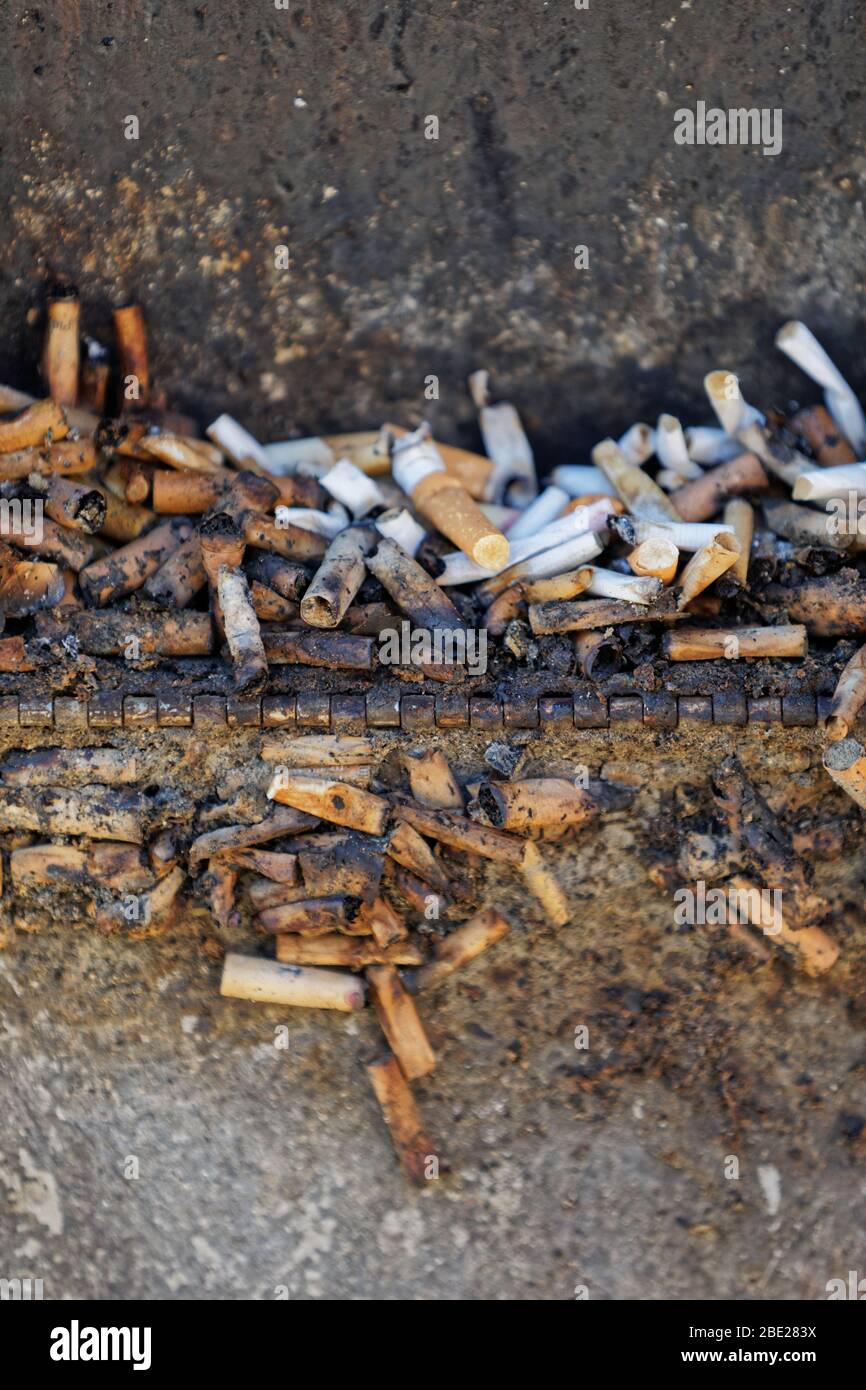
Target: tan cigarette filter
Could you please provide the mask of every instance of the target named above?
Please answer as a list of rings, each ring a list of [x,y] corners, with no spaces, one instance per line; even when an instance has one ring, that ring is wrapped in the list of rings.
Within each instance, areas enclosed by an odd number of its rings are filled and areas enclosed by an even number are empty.
[[[592,566],[585,566],[548,579],[540,579],[523,586],[526,601],[533,604],[555,600],[567,600],[577,597],[587,590],[592,581],[593,571]]]
[[[839,947],[819,926],[809,926],[798,929],[791,928],[785,921],[781,912],[775,910],[769,923],[765,920],[760,887],[744,877],[736,876],[731,881],[731,886],[737,893],[739,903],[753,926],[761,928],[772,943],[788,948],[794,956],[798,965],[810,976],[817,977],[831,969],[839,957]]]
[[[36,401],[11,420],[0,420],[0,454],[10,453],[62,439],[69,433],[69,427],[65,413],[59,403],[51,399]]]
[[[830,744],[824,753],[823,764],[830,777],[860,806],[866,808],[866,751],[858,741],[852,738],[845,738]]]
[[[152,476],[152,505],[155,512],[165,514],[195,514],[207,511],[216,505],[226,486],[224,478],[215,475],[155,469]]]
[[[352,974],[283,964],[276,961],[229,952],[225,958],[219,993],[224,997],[236,998],[262,1003],[272,1003],[297,1007],[333,1009],[348,1012],[363,1008],[365,995],[363,982]]]
[[[781,625],[764,627],[718,629],[680,628],[665,635],[663,652],[670,661],[685,661],[726,658],[731,659],[751,659],[769,657],[804,658],[808,652],[807,629],[802,625]]]
[[[700,522],[710,520],[729,498],[748,491],[765,490],[768,486],[767,475],[761,463],[754,453],[746,452],[709,470],[701,478],[688,483],[671,493],[671,499],[683,521]]]
[[[121,408],[126,409],[146,403],[149,395],[150,381],[147,348],[146,330],[142,307],[136,303],[115,309],[113,316],[121,382]]]
[[[422,805],[427,807],[462,811],[464,804],[463,795],[444,753],[437,749],[408,751],[403,757],[403,764],[409,778],[411,793],[414,799]]]
[[[399,975],[393,964],[369,967],[366,976],[379,1021],[387,1041],[407,1080],[417,1079],[435,1070],[436,1060],[413,1001],[404,988]]]
[[[665,584],[671,583],[676,574],[679,558],[679,551],[672,541],[660,538],[646,540],[638,545],[628,557],[629,565],[635,575],[658,578]],[[550,597],[571,597],[571,595],[563,594]]]
[[[351,937],[333,933],[314,937],[286,934],[276,937],[276,958],[280,963],[310,966],[334,966],[356,970],[372,965],[420,966],[423,962],[423,952],[417,944],[407,941],[401,941],[382,947],[370,938]]]
[[[272,781],[267,794],[269,799],[322,818],[334,824],[349,827],[375,835],[382,835],[388,822],[389,804],[385,798],[336,780],[330,781],[298,774],[287,775],[280,773]]]
[[[641,468],[631,465],[614,440],[609,438],[596,445],[592,451],[593,464],[602,470],[633,515],[650,520],[662,521],[669,520],[678,521],[682,517],[674,503]]]
[[[388,1127],[395,1150],[407,1178],[416,1185],[423,1186],[426,1180],[439,1177],[439,1159],[425,1131],[411,1092],[395,1057],[389,1054],[367,1065],[366,1071]]]
[[[832,698],[831,711],[825,726],[827,734],[831,741],[837,741],[846,738],[866,700],[866,644],[857,650],[843,669]]]
[[[571,914],[566,894],[553,873],[546,864],[535,842],[529,841],[524,846],[522,866],[525,879],[531,893],[537,898],[553,925],[564,926],[570,919]]]
[[[83,568],[79,575],[79,583],[88,602],[95,606],[104,606],[132,592],[143,584],[191,534],[191,525],[184,520],[177,518],[172,521],[164,523],[122,548]]]
[[[48,301],[45,339],[42,363],[42,370],[50,396],[62,406],[75,407],[79,389],[79,317],[80,307],[77,292],[70,287],[56,292]]]
[[[694,554],[680,576],[681,593],[678,602],[680,610],[734,565],[740,553],[739,545],[735,537],[725,532],[720,532],[716,537]]]
[[[597,807],[595,800],[590,793],[564,778],[547,777],[523,779],[509,782],[481,782],[478,788],[476,799],[485,816],[495,827],[519,833],[526,833],[538,829],[581,825],[596,815]]]
[[[101,492],[57,475],[49,475],[45,482],[45,512],[59,525],[93,534],[100,531],[105,521],[107,505]]]
[[[850,464],[857,461],[854,449],[834,421],[824,405],[816,405],[801,410],[790,420],[791,428],[803,437],[821,465],[827,467]]]
[[[472,918],[447,936],[436,940],[433,959],[418,970],[415,976],[415,986],[418,990],[433,988],[462,965],[466,964],[505,936],[510,931],[510,923],[493,907],[485,907]]]
[[[745,588],[748,583],[748,572],[754,529],[754,510],[750,502],[743,498],[734,498],[726,503],[723,516],[725,524],[731,526],[740,548],[740,555],[728,574]]]

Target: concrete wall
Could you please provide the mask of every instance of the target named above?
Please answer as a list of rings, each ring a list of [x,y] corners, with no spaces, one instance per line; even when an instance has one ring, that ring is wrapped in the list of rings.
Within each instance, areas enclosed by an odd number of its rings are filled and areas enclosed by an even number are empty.
[[[741,369],[748,394],[767,404],[812,394],[800,374],[772,351],[772,332],[786,316],[805,316],[862,388],[866,380],[858,345],[863,281],[863,15],[843,0],[768,5],[757,0],[719,6],[668,0],[503,5],[496,0],[274,5],[274,0],[65,0],[61,5],[5,5],[0,20],[4,66],[0,200],[0,379],[32,386],[43,288],[58,272],[75,278],[87,299],[89,327],[104,333],[110,304],[132,294],[149,308],[158,378],[174,402],[204,417],[228,407],[268,438],[293,430],[364,426],[428,410],[444,437],[478,443],[464,381],[468,369],[487,364],[500,394],[515,399],[543,456],[575,456],[602,434],[666,406],[703,419],[700,376],[722,363]],[[782,108],[784,144],[777,158],[748,147],[679,147],[673,141],[675,110],[703,98],[711,105]],[[440,376],[439,404],[424,402],[424,378]],[[572,266],[576,244],[589,246],[589,270]],[[290,247],[290,271],[273,265],[278,245]],[[427,115],[439,118],[439,141],[423,138]],[[138,116],[140,139],[124,139],[126,116]]]

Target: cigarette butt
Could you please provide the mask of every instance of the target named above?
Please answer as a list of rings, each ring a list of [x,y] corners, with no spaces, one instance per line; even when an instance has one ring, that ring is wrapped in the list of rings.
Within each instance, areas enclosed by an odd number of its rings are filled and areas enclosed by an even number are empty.
[[[412,799],[399,794],[392,794],[390,798],[396,820],[406,822],[421,835],[470,853],[474,853],[497,862],[522,865],[524,844],[515,836],[475,823],[457,812],[423,807]]]
[[[355,519],[364,516],[375,508],[386,506],[385,497],[373,478],[358,468],[347,459],[342,458],[320,480],[321,486],[333,498],[344,505]]]
[[[137,781],[138,775],[135,757],[114,748],[90,748],[74,749],[53,748],[30,751],[14,751],[0,767],[0,777],[5,785],[26,786],[74,785],[83,781],[94,784],[101,783],[107,786],[121,785]]]
[[[835,467],[821,468],[801,474],[795,482],[792,494],[795,501],[820,501],[837,497],[844,497],[849,491],[853,491],[859,495],[866,494],[866,464],[854,463]]]
[[[840,550],[846,550],[852,547],[856,538],[855,533],[837,527],[832,513],[819,511],[780,499],[764,499],[762,505],[767,526],[775,534],[783,537],[799,545],[815,545]]]
[[[315,966],[335,966],[356,970],[372,965],[420,966],[424,959],[423,953],[417,944],[406,941],[382,947],[370,938],[349,937],[335,933],[314,937],[286,934],[276,937],[276,958],[280,963]]]
[[[315,627],[335,628],[341,621],[358,591],[366,575],[365,559],[377,544],[377,534],[373,527],[351,526],[342,531],[330,544],[315,575],[300,604],[300,614],[303,621]]]
[[[367,1065],[366,1071],[388,1127],[395,1150],[405,1174],[412,1183],[420,1186],[439,1174],[439,1159],[429,1138],[423,1128],[421,1119],[408,1085],[395,1058],[389,1054]]]
[[[509,624],[520,615],[524,601],[524,594],[520,585],[514,584],[507,588],[493,600],[487,609],[484,618],[484,626],[489,634],[494,637],[501,636],[505,631]]]
[[[519,514],[517,519],[508,529],[507,535],[509,543],[517,539],[534,534],[543,527],[559,517],[570,503],[569,494],[562,488],[552,485],[546,488],[532,503]]]
[[[391,540],[383,538],[366,560],[367,567],[379,581],[400,609],[408,615],[417,626],[431,630],[439,628],[465,632],[466,626],[452,603],[422,567]]]
[[[535,635],[598,629],[628,623],[654,621],[677,621],[677,613],[675,597],[672,592],[669,599],[667,594],[655,604],[645,605],[624,602],[619,600],[592,599],[575,601],[553,601],[530,605],[528,612],[531,629]]]
[[[109,477],[111,470],[108,470],[102,483],[90,478],[91,485],[101,492],[106,504],[106,512],[104,521],[99,533],[101,537],[116,543],[126,544],[140,536],[156,522],[156,515],[146,507],[131,505],[113,491]]]
[[[327,896],[302,898],[294,902],[282,904],[259,912],[257,922],[262,929],[272,934],[293,933],[304,935],[318,935],[350,930],[351,925],[357,917],[360,906],[360,899],[332,894]]]
[[[850,443],[841,431],[824,406],[817,405],[800,410],[790,421],[791,429],[803,438],[815,457],[822,466],[829,467],[856,463],[856,454]]]
[[[32,518],[34,524],[30,525],[27,519],[27,512],[32,506],[25,502],[22,506],[21,521],[19,525],[11,513],[2,534],[11,545],[59,564],[66,568],[81,571],[93,557],[93,544],[81,533],[69,530],[43,518],[40,525],[36,517]]]
[[[261,1002],[312,1008],[329,1008],[349,1013],[364,1006],[364,984],[351,974],[282,964],[278,962],[229,952],[225,958],[220,988],[221,996]]]
[[[194,514],[207,511],[216,506],[226,486],[225,480],[220,476],[196,473],[155,469],[152,476],[151,490],[153,511],[162,514]]]
[[[860,806],[866,808],[866,751],[858,741],[853,738],[848,737],[831,743],[824,753],[823,766],[833,780],[839,786]]]
[[[389,838],[387,852],[392,859],[434,888],[444,892],[448,886],[447,874],[427,843],[413,827],[405,822],[399,822],[392,831]]]
[[[209,907],[216,925],[225,931],[236,924],[235,895],[238,876],[238,870],[221,859],[212,860],[205,877],[202,886],[207,895]]]
[[[0,384],[0,413],[8,413],[22,410],[37,403],[37,398],[11,387]],[[78,430],[84,435],[92,435],[100,422],[100,417],[82,409],[67,407],[64,412],[66,417],[67,425]]]
[[[677,606],[682,609],[699,594],[724,573],[732,567],[740,553],[738,543],[734,537],[726,532],[720,532],[715,538],[694,554],[683,571],[679,581],[680,594]]]
[[[493,462],[494,469],[488,485],[489,500],[501,501],[509,487],[523,504],[535,497],[537,490],[534,460],[532,450],[515,407],[506,401],[491,406],[487,403],[488,375],[487,371],[477,371],[469,377],[469,389],[479,414],[479,423],[486,453]]]
[[[383,949],[408,938],[409,932],[404,922],[384,898],[377,896],[372,903],[363,905],[360,914],[378,946]]]
[[[77,291],[71,286],[56,288],[47,302],[46,331],[42,362],[42,371],[50,396],[61,406],[74,407],[77,403],[79,387],[79,320],[80,306]]]
[[[715,464],[725,462],[741,453],[743,447],[722,428],[698,426],[685,429],[685,436],[689,456],[693,461],[703,464]]]
[[[339,825],[349,827],[375,835],[382,835],[388,822],[389,803],[385,798],[336,780],[330,782],[308,777],[302,774],[278,774],[268,789],[267,798]]]
[[[477,505],[454,476],[448,473],[439,453],[422,429],[399,440],[395,446],[392,465],[394,479],[421,513],[468,556],[483,567],[498,569],[508,563],[509,543],[501,531],[488,521]]]
[[[368,967],[366,974],[372,1001],[387,1041],[406,1079],[410,1081],[427,1075],[435,1069],[436,1060],[413,1001],[402,985],[399,974],[392,964]]]
[[[594,566],[587,592],[599,597],[616,599],[639,604],[649,604],[659,597],[663,589],[662,581],[657,578],[632,576]]]
[[[574,598],[586,591],[592,581],[593,571],[591,567],[585,566],[548,579],[541,579],[524,584],[523,591],[527,601],[534,604],[554,600],[564,600]]]
[[[244,560],[244,567],[249,579],[258,581],[293,603],[299,601],[310,582],[310,574],[306,568],[260,550],[251,550],[246,553]]]
[[[663,584],[670,584],[675,577],[679,561],[679,551],[672,541],[662,538],[642,541],[628,557],[629,566],[637,576],[656,578]]]
[[[292,853],[269,851],[255,847],[235,848],[231,847],[219,853],[220,859],[238,868],[253,871],[277,885],[294,885],[297,880],[297,855]]]
[[[607,539],[606,532],[582,532],[511,566],[503,572],[484,581],[476,590],[476,596],[484,606],[488,606],[499,593],[516,583],[524,584],[573,572],[574,568],[599,555],[603,549]],[[591,571],[587,588],[593,581],[593,575]]]
[[[175,469],[189,472],[212,475],[223,481],[225,470],[223,464],[201,450],[197,442],[168,432],[144,436],[140,441],[140,448],[148,456]]]
[[[609,513],[621,515],[625,514],[626,510],[625,506],[621,499],[604,492],[581,494],[572,498],[565,507],[561,515],[565,516],[578,509],[599,502],[604,502]]]
[[[565,925],[570,919],[571,914],[567,898],[561,886],[546,864],[534,841],[527,841],[524,847],[522,865],[523,873],[529,890],[538,900],[554,925]]]
[[[670,414],[661,414],[658,419],[655,437],[656,452],[663,470],[670,472],[681,481],[702,477],[702,470],[689,456],[686,440],[680,421]]]
[[[570,545],[585,545],[592,533],[601,531],[607,524],[610,509],[603,498],[594,504],[577,509],[542,528],[531,536],[515,541],[511,549],[508,564],[499,569],[485,569],[458,550],[443,558],[444,569],[437,577],[437,583],[442,586],[472,582],[496,577],[500,582],[500,591],[523,573],[517,568],[530,559],[537,559],[556,550],[558,560],[567,553],[566,547]],[[570,564],[560,564],[560,569],[547,570],[550,575],[573,565],[581,558],[579,554]],[[544,575],[534,576],[530,573],[527,577],[548,577]],[[590,552],[597,555],[599,549]]]
[[[182,609],[186,607],[200,590],[207,584],[207,576],[202,555],[201,542],[198,535],[191,535],[146,582],[143,587],[145,594],[157,603]]]
[[[667,498],[662,490],[641,469],[629,464],[613,439],[606,439],[594,447],[592,454],[593,463],[599,468],[634,515],[651,520],[680,520],[680,514],[674,503]]]
[[[801,625],[780,625],[765,627],[718,629],[680,628],[665,635],[664,642],[664,654],[671,661],[685,661],[726,658],[730,659],[781,658],[804,658],[808,653],[807,629]]]
[[[110,364],[107,349],[94,339],[86,338],[86,352],[80,370],[78,399],[85,410],[92,412],[98,417],[103,416],[106,411],[108,388],[110,377]]]
[[[121,410],[144,405],[149,399],[150,383],[146,329],[142,307],[136,303],[117,308],[113,313],[113,319],[121,385]]]
[[[266,683],[268,673],[267,662],[258,619],[253,608],[246,577],[240,569],[221,566],[218,572],[217,590],[225,634],[234,667],[234,689],[245,695],[259,694]]]
[[[191,534],[191,526],[186,520],[176,519],[160,525],[145,535],[139,537],[128,545],[85,567],[79,572],[79,583],[86,601],[93,606],[102,607],[119,599],[139,588]]]
[[[0,420],[0,454],[10,453],[63,439],[70,430],[63,408],[51,398],[35,402],[11,420]]]
[[[619,671],[625,663],[622,643],[619,637],[612,631],[580,631],[575,638],[575,654],[579,670],[588,679],[602,679]]]
[[[627,462],[636,467],[642,466],[656,451],[656,431],[646,423],[638,422],[630,427],[620,438],[617,443]]]
[[[251,600],[255,614],[260,623],[288,623],[299,617],[299,609],[297,605],[288,601],[271,589],[252,579],[249,585]]]
[[[269,462],[267,454],[255,438],[230,416],[223,413],[206,430],[207,435],[232,461],[237,466],[243,468],[253,467],[269,472]]]
[[[464,806],[463,795],[447,760],[440,749],[427,750],[414,750],[404,753],[402,761],[410,782],[411,794],[415,801],[426,807],[462,811]]]
[[[190,846],[188,853],[189,868],[194,868],[197,864],[229,850],[260,845],[287,835],[315,828],[319,822],[317,817],[306,815],[285,807],[277,807],[271,815],[252,825],[242,825],[223,827],[197,837]]]
[[[729,572],[730,577],[743,587],[748,585],[748,573],[754,529],[754,509],[746,499],[735,498],[726,503],[724,514],[724,522],[730,526],[740,548],[739,557]]]
[[[737,909],[753,926],[760,927],[773,943],[788,948],[793,954],[798,965],[810,976],[817,977],[827,972],[836,962],[839,956],[839,948],[820,927],[815,925],[793,930],[785,921],[780,911],[774,910],[769,922],[763,907],[761,888],[742,876],[735,876],[729,881],[737,896]]]
[[[415,972],[413,984],[418,991],[436,987],[449,975],[475,958],[490,946],[504,938],[510,930],[510,923],[493,907],[485,907],[471,919],[443,938],[437,938],[433,946],[433,959]]]
[[[596,817],[599,807],[597,799],[586,790],[576,787],[571,780],[562,778],[544,777],[515,780],[510,782],[481,782],[476,793],[478,806],[490,824],[497,828],[523,834],[552,827],[579,826]]]
[[[572,498],[576,499],[584,495],[606,495],[610,489],[610,481],[599,467],[583,465],[559,465],[552,471],[549,481],[567,491]]]
[[[434,890],[432,886],[391,859],[386,859],[384,872],[392,889],[405,900],[411,910],[422,916],[430,909],[431,902],[435,902],[437,912],[441,915],[449,909],[450,903],[449,896],[438,890]]]
[[[331,669],[373,670],[373,643],[371,638],[351,635],[340,631],[314,631],[267,631],[262,636],[268,664],[282,664],[319,666]]]
[[[294,842],[293,847],[297,849],[302,880],[309,896],[319,897],[332,894],[342,894],[368,905],[374,902],[378,894],[384,860],[384,842],[354,833],[331,832],[303,838]],[[346,920],[353,922],[353,930],[367,935],[373,930],[373,921],[367,916],[359,915],[357,921],[354,916]],[[354,786],[347,778],[345,784]]]
[[[297,736],[285,741],[267,739],[262,743],[260,755],[263,760],[280,762],[298,768],[325,766],[341,767],[369,763],[374,755],[374,747],[370,739],[348,735],[311,735]]]
[[[247,544],[299,562],[320,561],[327,548],[327,541],[316,533],[291,524],[281,526],[277,521],[259,512],[248,511],[240,519],[242,533]]]
[[[783,325],[776,336],[776,345],[824,389],[826,406],[844,434],[850,441],[855,450],[866,450],[866,417],[855,394],[821,345],[805,324],[799,321],[789,321]]]
[[[380,514],[376,519],[376,527],[381,535],[391,540],[414,559],[427,534],[406,508],[391,508]]]
[[[107,507],[104,497],[98,490],[84,486],[58,475],[49,475],[45,481],[45,510],[49,517],[62,526],[81,530],[90,534],[100,531],[105,521]]]
[[[29,616],[41,609],[53,607],[62,601],[65,585],[63,573],[57,565],[42,561],[23,559],[17,551],[0,543],[0,612],[11,618],[21,618]]]
[[[51,786],[36,791],[31,787],[20,789],[0,785],[0,819],[9,829],[33,831],[50,836],[84,836],[94,839],[122,840],[140,845],[144,837],[145,798],[134,792],[119,793],[116,789],[95,785],[72,789],[63,789]]]
[[[829,739],[835,742],[846,738],[856,722],[857,717],[866,702],[866,646],[861,646],[848,661],[839,678],[832,698],[831,711],[826,721],[825,728]]]
[[[671,499],[683,520],[691,522],[701,522],[709,520],[728,499],[743,492],[767,489],[768,481],[763,466],[753,452],[743,452],[736,457],[709,470],[699,479],[686,484],[671,494]]]
[[[69,476],[89,472],[95,465],[97,460],[96,451],[90,442],[65,440],[46,446],[33,446],[0,455],[0,481],[24,480],[36,471],[43,476],[52,475]]]

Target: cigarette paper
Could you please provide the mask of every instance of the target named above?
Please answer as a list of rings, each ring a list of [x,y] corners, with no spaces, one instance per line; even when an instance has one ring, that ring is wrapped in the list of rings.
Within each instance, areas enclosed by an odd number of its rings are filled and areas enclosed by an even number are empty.
[[[680,595],[677,606],[682,609],[724,573],[732,567],[739,555],[739,544],[733,536],[726,532],[720,532],[715,538],[693,555],[683,571],[679,581]]]
[[[860,711],[866,703],[866,646],[861,646],[848,661],[841,674],[832,698],[831,711],[825,726],[828,737],[834,742],[846,738],[853,727]]]
[[[218,596],[225,634],[234,667],[234,687],[240,694],[251,695],[260,693],[267,680],[267,661],[258,620],[253,609],[246,577],[240,569],[221,566],[218,572]]]
[[[362,517],[375,508],[385,506],[385,499],[381,490],[373,479],[355,466],[347,459],[342,459],[322,477],[321,485],[331,496],[344,505],[355,518]]]
[[[479,423],[486,453],[495,465],[488,486],[489,500],[501,501],[511,484],[516,495],[524,505],[537,494],[537,484],[532,450],[514,406],[505,402],[492,406],[488,404],[488,372],[479,370],[469,377],[469,389],[479,413]]]
[[[376,527],[383,536],[393,541],[410,556],[414,557],[427,534],[415,520],[407,509],[392,508],[379,515],[376,519]]]
[[[754,529],[754,511],[747,499],[735,498],[727,502],[724,512],[724,522],[730,526],[740,548],[740,553],[736,562],[729,572],[729,576],[742,586],[746,586],[748,582],[748,572]]]
[[[412,1095],[395,1058],[389,1054],[365,1066],[367,1073],[389,1130],[394,1147],[406,1176],[416,1185],[423,1185],[429,1176],[438,1175],[439,1163],[431,1142],[424,1129]]]
[[[675,577],[679,560],[679,552],[676,546],[671,540],[663,538],[649,538],[636,547],[628,557],[628,563],[635,575],[655,578],[664,585],[670,583]],[[630,598],[629,594],[623,592],[621,595],[609,595]],[[592,588],[590,592],[599,592]]]
[[[585,494],[602,494],[609,490],[610,483],[604,472],[600,468],[586,465],[560,465],[554,468],[550,476],[550,482],[575,497]]]
[[[519,539],[512,546],[508,564],[499,569],[486,569],[459,552],[449,554],[444,557],[444,568],[437,578],[437,583],[442,586],[474,582],[512,573],[517,566],[532,557],[580,537],[585,540],[587,534],[600,531],[606,524],[610,509],[604,498],[575,510],[549,524],[530,536]],[[502,587],[513,581],[509,579]],[[578,557],[573,563],[580,562]]]
[[[789,321],[783,325],[776,336],[776,345],[808,375],[824,389],[827,408],[857,453],[866,452],[866,417],[855,394],[819,342],[803,322]]]
[[[501,573],[485,581],[476,591],[476,596],[485,607],[504,589],[518,582],[522,583],[531,582],[562,574],[599,555],[604,547],[607,537],[605,532],[596,533],[584,532],[536,554],[510,567]]]
[[[418,990],[434,988],[451,973],[476,957],[489,947],[504,938],[510,930],[510,923],[494,908],[486,907],[447,936],[435,940],[433,948],[433,959],[414,974],[413,985]]]
[[[853,463],[846,465],[822,468],[801,474],[795,481],[792,495],[795,501],[814,501],[843,496],[850,490],[859,494],[866,494],[866,463]]]
[[[592,566],[592,576],[587,591],[594,596],[617,599],[640,604],[650,604],[661,594],[664,586],[659,578],[630,576]]]
[[[82,569],[79,575],[79,582],[86,601],[93,606],[105,606],[140,588],[149,576],[154,573],[191,533],[190,523],[179,518],[164,523],[120,549]]]
[[[594,464],[598,466],[634,515],[650,520],[680,520],[679,512],[658,486],[640,469],[630,465],[613,439],[606,439],[594,447],[592,454]]]
[[[75,407],[77,401],[79,386],[79,320],[80,306],[77,292],[72,286],[56,288],[47,304],[46,332],[42,362],[42,371],[50,396],[61,406]]]
[[[207,435],[232,461],[238,467],[248,467],[250,463],[268,470],[269,462],[266,452],[253,436],[228,414],[221,414],[205,431]]]
[[[679,476],[680,480],[698,478],[702,476],[702,471],[698,465],[691,460],[683,430],[679,420],[671,414],[661,414],[658,420],[656,432],[656,452],[662,468]]]
[[[554,485],[548,487],[519,515],[517,520],[507,529],[509,543],[534,534],[559,516],[569,501],[569,494],[563,489]]]
[[[801,625],[780,625],[767,627],[716,629],[680,628],[666,635],[664,639],[664,651],[667,658],[674,661],[685,661],[726,658],[731,659],[750,659],[766,657],[803,658],[809,653],[806,628]]]
[[[717,512],[721,505],[731,497],[747,491],[762,490],[768,486],[767,476],[761,463],[754,453],[744,452],[728,462],[720,464],[704,473],[700,479],[685,484],[671,495],[671,499],[683,520],[690,522],[705,522]]]
[[[476,563],[496,569],[506,564],[509,557],[509,543],[505,536],[485,518],[475,502],[452,475],[447,472],[443,461],[423,428],[398,440],[393,453],[392,470],[395,481],[411,499],[415,508]]]
[[[349,1012],[364,1007],[364,984],[352,974],[281,964],[277,962],[230,952],[225,957],[220,989],[221,996],[260,1002],[314,1008],[328,1008]]]
[[[268,798],[338,825],[354,828],[374,835],[382,835],[388,822],[389,806],[387,799],[361,789],[355,788],[337,780],[328,781],[311,778],[299,773],[276,776],[267,791]]]
[[[736,876],[729,881],[737,896],[737,901],[753,925],[762,929],[774,944],[780,945],[791,951],[798,965],[810,976],[817,977],[827,972],[837,961],[840,949],[818,925],[794,929],[786,922],[780,911],[776,910],[770,923],[765,920],[760,886],[741,876]]]
[[[636,467],[642,466],[656,451],[656,433],[651,426],[642,422],[637,422],[630,427],[620,438],[617,442],[618,447],[629,464]]]

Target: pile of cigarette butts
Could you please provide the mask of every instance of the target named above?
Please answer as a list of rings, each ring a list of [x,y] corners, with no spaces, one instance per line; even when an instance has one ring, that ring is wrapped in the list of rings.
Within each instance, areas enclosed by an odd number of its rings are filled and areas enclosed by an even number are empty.
[[[135,304],[114,312],[114,354],[82,334],[77,293],[58,286],[48,300],[41,399],[0,387],[0,674],[45,673],[79,657],[171,660],[224,657],[235,695],[252,699],[266,690],[271,665],[376,672],[382,660],[375,641],[406,621],[423,634],[486,632],[507,662],[545,664],[543,639],[566,641],[577,672],[592,681],[616,635],[640,624],[667,662],[803,659],[816,643],[866,634],[866,583],[857,568],[859,499],[866,494],[866,417],[849,385],[804,323],[786,323],[776,345],[823,390],[823,403],[767,417],[744,400],[735,372],[715,370],[704,381],[717,424],[687,427],[667,413],[595,445],[591,465],[565,463],[539,486],[531,447],[513,405],[489,402],[486,371],[469,378],[485,454],[435,442],[426,424],[261,444],[234,418],[221,414],[201,436],[195,421],[170,411],[151,382],[143,311]],[[403,754],[409,792],[381,789],[370,742],[353,736],[309,735],[281,745],[283,762],[268,791],[274,813],[258,824],[211,829],[190,843],[186,867],[204,875],[216,924],[230,921],[240,872],[263,932],[276,937],[276,960],[227,954],[221,992],[231,997],[351,1011],[364,1005],[368,987],[390,1051],[368,1073],[408,1177],[423,1182],[435,1157],[408,1087],[436,1064],[413,999],[504,936],[510,924],[488,903],[425,950],[428,934],[410,931],[391,899],[418,915],[454,894],[454,853],[516,869],[554,924],[570,919],[569,903],[537,844],[579,826],[604,809],[604,794],[558,778],[497,777],[462,787],[440,751]],[[141,875],[141,827],[117,796],[96,807],[69,793],[50,825],[61,835],[92,834],[102,844],[21,848],[12,875],[73,872],[127,885]],[[865,646],[844,665],[827,723],[826,771],[866,808],[866,750],[850,735],[866,697]],[[170,909],[184,876],[169,834],[150,837],[146,880],[156,918]],[[459,681],[465,673],[432,642],[416,660],[425,679]],[[83,752],[92,783],[112,783],[111,748]]]

